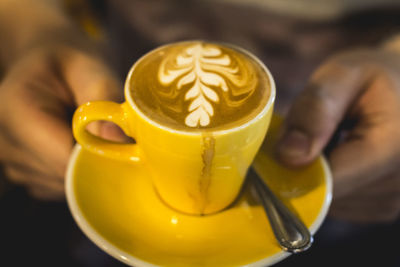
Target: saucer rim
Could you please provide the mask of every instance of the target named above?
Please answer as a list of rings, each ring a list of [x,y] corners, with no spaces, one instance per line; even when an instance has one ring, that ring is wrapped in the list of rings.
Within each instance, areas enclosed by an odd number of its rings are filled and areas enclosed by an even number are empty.
[[[102,237],[101,233],[95,230],[93,226],[87,221],[77,203],[73,186],[74,177],[73,174],[77,159],[79,154],[83,149],[81,145],[77,144],[73,148],[67,167],[65,183],[66,193],[66,197],[69,209],[75,221],[88,238],[104,251],[108,254],[128,265],[133,266],[154,267],[159,266],[139,259],[125,252],[114,245],[106,239]],[[309,228],[312,235],[319,229],[327,215],[332,199],[333,182],[332,181],[332,174],[326,159],[324,156],[320,156],[318,160],[320,160],[323,168],[326,185],[326,194],[324,202],[316,219]],[[273,255],[243,266],[246,267],[253,267],[270,266],[286,258],[291,254],[283,250]]]

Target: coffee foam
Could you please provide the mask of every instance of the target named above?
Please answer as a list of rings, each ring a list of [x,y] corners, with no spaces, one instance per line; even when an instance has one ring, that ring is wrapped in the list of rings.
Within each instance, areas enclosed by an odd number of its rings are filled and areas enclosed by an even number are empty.
[[[181,130],[227,128],[242,124],[257,115],[267,103],[270,93],[270,83],[264,69],[251,57],[235,49],[222,45],[195,41],[179,43],[162,47],[144,56],[134,68],[130,85],[131,94],[138,107],[151,118],[161,124]]]

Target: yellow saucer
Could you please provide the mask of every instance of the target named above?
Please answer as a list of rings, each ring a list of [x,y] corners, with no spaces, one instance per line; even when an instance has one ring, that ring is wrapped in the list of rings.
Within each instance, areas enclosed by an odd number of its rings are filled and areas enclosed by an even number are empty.
[[[160,200],[153,189],[149,175],[143,167],[101,157],[84,150],[78,144],[74,150],[69,163],[66,179],[67,200],[74,218],[85,234],[102,249],[116,258],[132,266],[241,266],[266,266],[277,262],[290,255],[281,250],[273,235],[266,216],[251,187],[247,186],[238,200],[228,209],[217,214],[201,217],[185,215],[169,208]],[[322,157],[306,168],[295,171],[286,169],[277,164],[271,157],[272,145],[281,120],[273,118],[267,138],[253,165],[256,171],[261,175],[271,188],[291,209],[297,213],[314,234],[318,229],[326,215],[331,200],[332,184],[330,172],[325,161]]]

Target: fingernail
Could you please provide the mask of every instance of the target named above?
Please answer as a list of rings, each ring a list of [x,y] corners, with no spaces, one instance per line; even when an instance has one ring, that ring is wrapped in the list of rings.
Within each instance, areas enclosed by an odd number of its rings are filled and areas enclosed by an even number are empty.
[[[278,143],[277,150],[278,156],[282,159],[298,159],[305,156],[309,153],[311,142],[308,136],[302,131],[296,129],[292,129],[284,133],[282,137]]]

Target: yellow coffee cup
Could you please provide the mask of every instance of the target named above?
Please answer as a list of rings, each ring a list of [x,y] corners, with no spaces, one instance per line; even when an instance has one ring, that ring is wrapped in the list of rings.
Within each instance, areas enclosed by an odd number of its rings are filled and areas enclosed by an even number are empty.
[[[195,41],[167,45],[154,50],[144,56],[132,66],[125,83],[125,102],[121,104],[105,101],[89,102],[79,107],[74,114],[73,123],[73,132],[76,139],[85,149],[100,155],[116,159],[129,161],[133,164],[143,164],[148,170],[156,191],[164,202],[171,207],[182,212],[195,215],[211,214],[222,210],[230,205],[238,195],[245,178],[246,173],[265,137],[271,118],[275,96],[275,87],[273,79],[267,68],[255,57],[242,49],[230,46],[229,48],[250,58],[259,65],[268,81],[268,98],[257,114],[250,119],[232,127],[221,129],[205,129],[199,128],[188,130],[177,129],[161,123],[142,110],[137,104],[132,94],[132,79],[138,79],[135,75],[135,69],[148,59],[149,55],[162,52],[166,48],[181,45],[214,45],[223,46],[218,44],[206,44]],[[86,130],[86,126],[91,122],[99,120],[111,121],[121,127],[125,134],[135,139],[136,144],[122,144],[109,141],[93,135]]]

